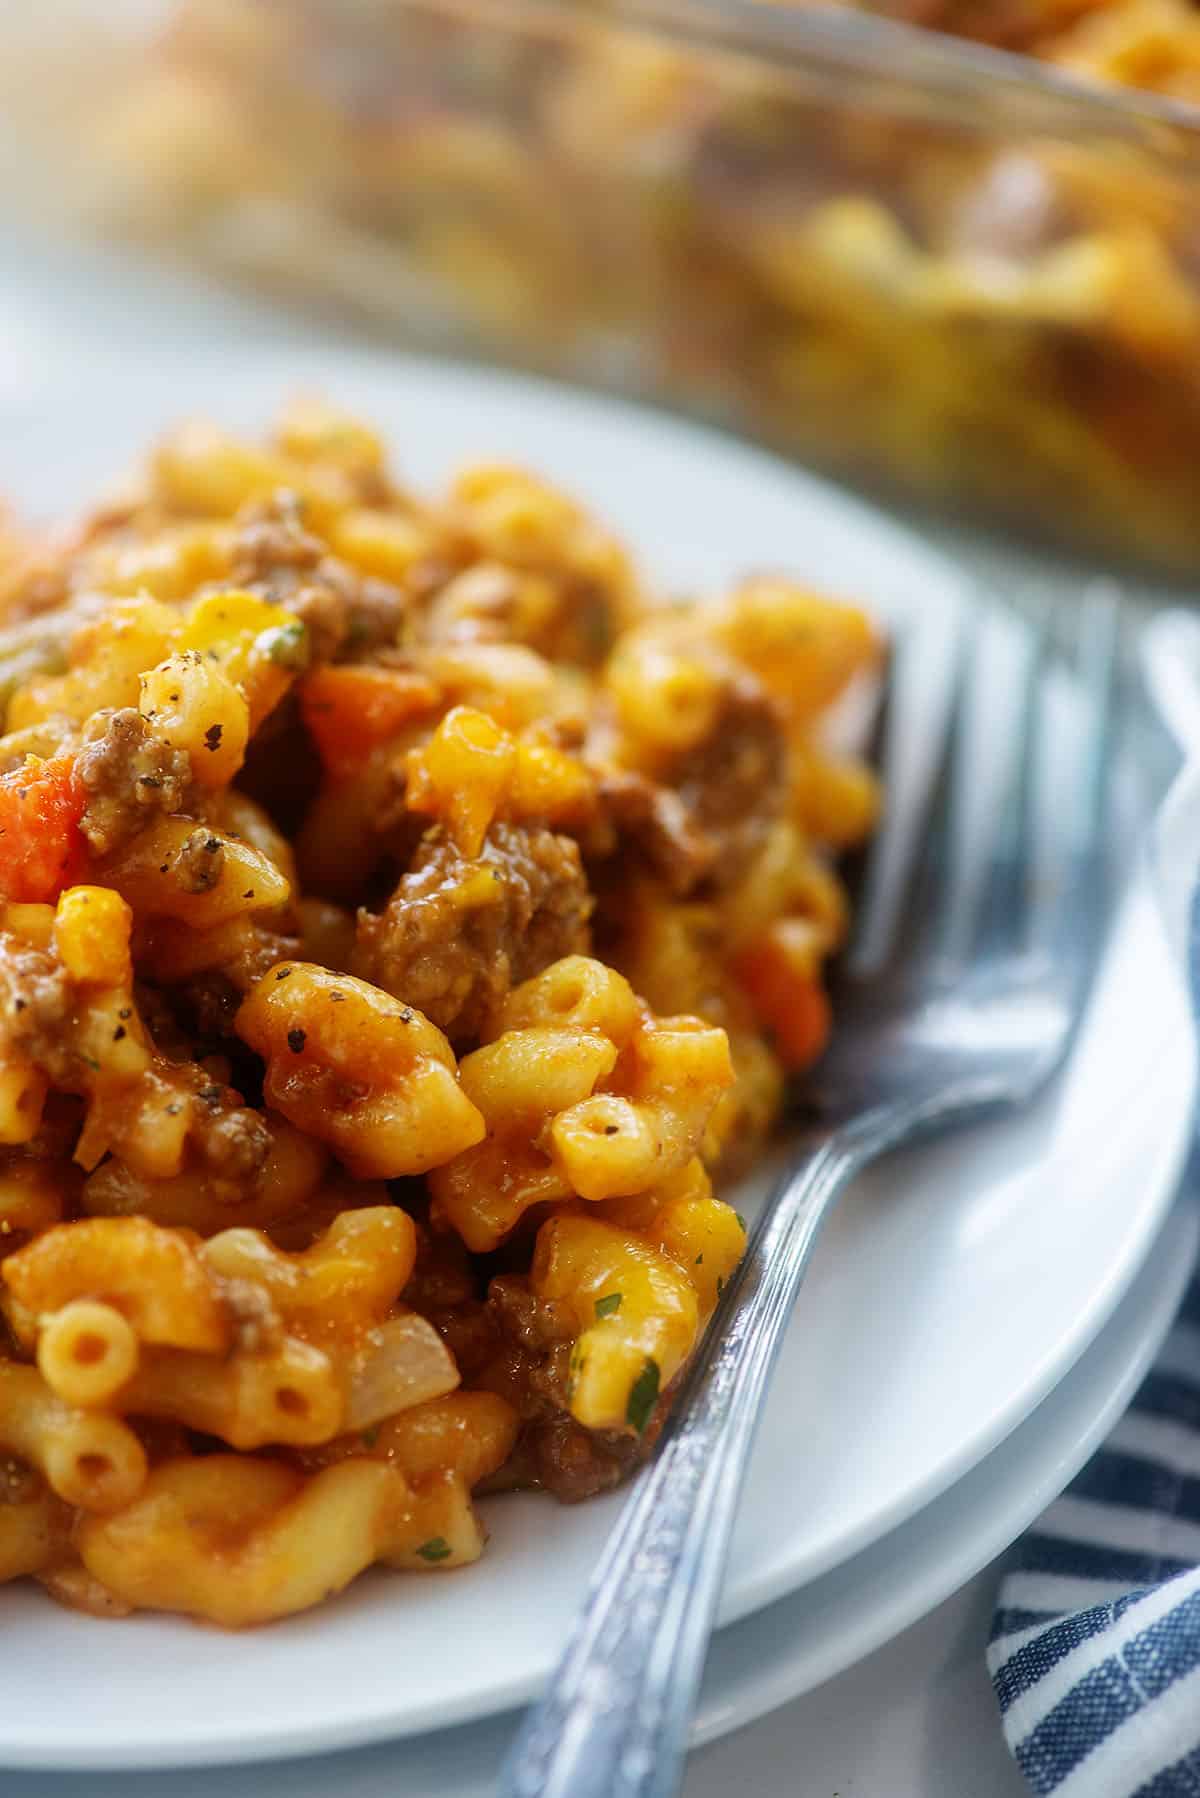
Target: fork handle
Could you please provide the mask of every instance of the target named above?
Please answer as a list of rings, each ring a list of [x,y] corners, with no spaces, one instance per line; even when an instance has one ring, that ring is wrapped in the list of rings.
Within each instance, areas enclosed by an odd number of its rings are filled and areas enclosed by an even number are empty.
[[[732,1525],[767,1384],[821,1224],[846,1181],[892,1137],[888,1121],[874,1113],[831,1135],[780,1182],[681,1392],[657,1456],[638,1481],[611,1535],[562,1658],[541,1701],[530,1711],[503,1765],[497,1798],[672,1798],[679,1789],[690,1724],[721,1584]]]

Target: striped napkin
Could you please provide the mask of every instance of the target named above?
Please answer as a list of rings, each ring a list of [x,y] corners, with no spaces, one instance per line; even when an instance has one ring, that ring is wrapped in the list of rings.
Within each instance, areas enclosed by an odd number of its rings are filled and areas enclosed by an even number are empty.
[[[1062,1798],[1200,1798],[1200,1376],[1200,1283],[1193,1282],[1169,1339],[1131,1407],[1093,1459],[1015,1547],[1001,1585],[988,1658],[1008,1744],[1034,1792]]]
[[[1065,1798],[1200,1798],[1200,1273],[1193,1280],[1171,1333],[1133,1403],[1096,1455],[1013,1549],[999,1593],[987,1658],[1009,1746],[1035,1794]],[[1187,966],[1194,1007],[1200,1016],[1200,902],[1192,875],[1192,897],[1184,902],[1174,935]],[[1196,839],[1194,792],[1168,817],[1167,832]],[[1200,1192],[1200,1145],[1197,1141],[1185,1184]]]

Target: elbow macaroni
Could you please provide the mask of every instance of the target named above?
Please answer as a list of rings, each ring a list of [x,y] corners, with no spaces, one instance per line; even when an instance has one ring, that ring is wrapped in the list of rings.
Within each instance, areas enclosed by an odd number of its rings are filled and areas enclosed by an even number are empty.
[[[540,1482],[565,1499],[602,1489],[644,1454],[746,1240],[709,1174],[766,1133],[785,1074],[818,1053],[826,1022],[821,964],[844,930],[844,899],[827,854],[868,829],[877,799],[867,771],[822,747],[819,716],[876,654],[865,620],[786,582],[749,582],[720,605],[664,612],[643,595],[625,554],[584,511],[531,476],[499,465],[468,469],[441,506],[419,504],[392,484],[374,433],[308,401],[263,450],[196,428],[160,446],[139,490],[64,549],[64,590],[100,597],[57,621],[59,653],[0,691],[0,1476],[0,1581],[33,1576],[62,1601],[103,1617],[161,1608],[241,1628],[320,1603],[373,1564],[423,1573],[465,1566],[484,1548],[479,1489]]]
[[[483,1137],[483,1120],[459,1084],[451,1050],[443,1035],[418,1012],[365,982],[309,964],[297,963],[272,968],[247,998],[236,1018],[238,1033],[267,1061],[263,1095],[292,1123],[333,1147],[350,1171],[363,1178],[387,1178],[422,1172]]]
[[[432,1173],[430,1185],[436,1207],[473,1251],[495,1250],[531,1206],[575,1196],[594,1201],[643,1191],[683,1165],[697,1151],[719,1094],[733,1079],[725,1033],[691,1018],[659,1020],[645,1016],[624,978],[597,961],[572,956],[513,991],[500,1018],[528,1020],[465,1057],[460,1069],[464,1089],[488,1124],[485,1140]]]

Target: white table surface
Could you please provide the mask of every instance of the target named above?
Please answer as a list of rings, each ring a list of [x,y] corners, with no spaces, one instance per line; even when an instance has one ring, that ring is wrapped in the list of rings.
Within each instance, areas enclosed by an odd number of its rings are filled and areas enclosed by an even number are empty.
[[[1029,1789],[1004,1745],[983,1658],[998,1572],[990,1568],[920,1623],[835,1680],[756,1723],[693,1755],[683,1798],[728,1798],[739,1791],[747,1798],[1029,1798]]]

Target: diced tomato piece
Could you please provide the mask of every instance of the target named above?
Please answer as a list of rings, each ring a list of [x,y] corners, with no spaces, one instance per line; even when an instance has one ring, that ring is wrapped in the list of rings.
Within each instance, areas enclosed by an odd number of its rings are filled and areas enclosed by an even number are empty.
[[[821,981],[821,953],[824,943],[820,931],[805,919],[783,919],[738,959],[736,973],[753,1006],[761,1026],[771,1034],[777,1055],[789,1072],[800,1072],[818,1059],[828,1042],[831,1019],[829,1002]]]
[[[86,848],[79,827],[86,796],[78,776],[74,754],[63,753],[45,760],[31,756],[22,767],[0,776],[0,897],[19,903],[52,902],[63,888],[78,879],[86,867]]]
[[[341,778],[359,771],[373,750],[400,737],[413,720],[436,709],[440,695],[437,686],[425,676],[409,671],[354,665],[325,665],[305,677],[299,688],[302,717],[328,772]]]

